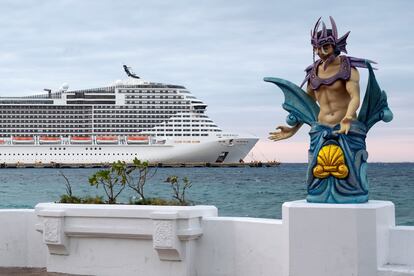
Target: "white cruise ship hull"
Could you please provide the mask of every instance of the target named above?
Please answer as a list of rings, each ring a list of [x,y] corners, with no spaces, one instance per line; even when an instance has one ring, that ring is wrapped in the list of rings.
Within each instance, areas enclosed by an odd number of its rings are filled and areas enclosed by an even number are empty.
[[[246,156],[258,140],[256,137],[242,136],[223,132],[206,114],[207,105],[183,86],[146,81],[131,73],[125,64],[124,69],[128,76],[128,80],[119,80],[108,86],[75,90],[70,90],[66,83],[58,91],[46,90],[48,94],[40,94],[18,97],[0,97],[0,164],[99,164],[120,161],[130,162],[135,158],[153,163],[228,162],[238,162]]]
[[[158,144],[144,145],[126,145],[106,145],[108,144],[88,145],[75,144],[67,145],[0,145],[0,164],[91,164],[110,163],[120,160],[129,163],[135,158],[152,163],[191,163],[200,162],[209,163],[220,162],[229,163],[238,162],[245,157],[257,142],[258,138],[234,138],[230,139],[218,139],[214,140],[210,139],[194,141],[170,141],[163,145]]]

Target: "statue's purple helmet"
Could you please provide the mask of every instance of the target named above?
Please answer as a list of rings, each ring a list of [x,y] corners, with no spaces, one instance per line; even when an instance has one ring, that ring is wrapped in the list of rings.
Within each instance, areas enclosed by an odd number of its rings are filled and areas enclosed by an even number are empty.
[[[347,45],[346,40],[350,32],[349,30],[345,35],[341,36],[343,37],[338,38],[338,33],[336,24],[333,18],[331,16],[329,17],[331,24],[331,29],[327,29],[325,23],[321,20],[321,16],[317,21],[312,31],[311,29],[311,43],[313,47],[318,48],[328,44],[333,46],[338,53],[342,52],[347,53],[346,46]],[[318,29],[322,23],[322,30]]]

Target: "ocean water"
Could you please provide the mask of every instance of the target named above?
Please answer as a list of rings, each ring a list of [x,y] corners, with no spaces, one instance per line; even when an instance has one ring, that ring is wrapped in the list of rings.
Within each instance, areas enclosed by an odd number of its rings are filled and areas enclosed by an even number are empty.
[[[306,194],[305,176],[306,172],[306,164],[281,164],[280,166],[271,168],[159,168],[147,183],[145,189],[147,197],[158,197],[171,198],[171,187],[163,181],[172,174],[181,177],[187,176],[193,184],[186,196],[196,204],[216,205],[219,210],[219,215],[224,216],[273,218],[281,218],[281,205],[286,201],[291,201],[305,198]],[[103,195],[103,191],[90,186],[87,178],[99,169],[0,169],[0,208],[33,208],[38,202],[52,202],[58,200],[60,195],[65,193],[65,181],[59,172],[63,173],[69,179],[75,195]],[[414,225],[414,163],[373,163],[369,165],[368,173],[370,184],[370,199],[391,201],[395,203],[397,225]],[[133,190],[125,190],[119,200],[121,202],[127,202],[134,194]]]

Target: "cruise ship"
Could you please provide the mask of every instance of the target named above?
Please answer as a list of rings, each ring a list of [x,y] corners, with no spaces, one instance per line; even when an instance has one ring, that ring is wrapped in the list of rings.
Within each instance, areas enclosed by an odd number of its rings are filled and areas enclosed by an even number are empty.
[[[223,132],[206,114],[206,105],[183,86],[144,81],[124,65],[124,69],[128,77],[124,80],[119,80],[108,86],[94,89],[70,90],[67,84],[55,91],[48,89],[36,95],[17,97],[0,97],[0,164],[89,164],[110,163],[118,160],[130,162],[135,158],[153,163],[191,163],[195,162],[222,163],[238,162],[246,156],[256,143],[259,138],[250,135],[242,136]]]

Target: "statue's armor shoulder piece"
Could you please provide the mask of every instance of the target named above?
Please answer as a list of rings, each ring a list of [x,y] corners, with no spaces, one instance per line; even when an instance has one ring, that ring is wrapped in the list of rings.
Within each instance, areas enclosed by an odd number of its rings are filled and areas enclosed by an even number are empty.
[[[330,85],[334,83],[335,81],[340,80],[345,80],[345,81],[349,80],[351,73],[351,64],[349,59],[345,56],[340,56],[340,68],[338,72],[339,73],[337,73],[331,77],[327,78],[322,78],[318,77],[317,72],[319,66],[322,62],[322,60],[319,60],[314,63],[309,73],[309,80],[308,78],[309,83],[313,90],[317,90],[322,85]]]
[[[344,56],[340,56],[341,60],[341,63],[339,72],[333,76],[329,78],[321,78],[317,76],[317,70],[322,61],[323,60],[318,60],[313,64],[309,66],[305,69],[306,75],[305,79],[300,87],[302,87],[304,83],[308,82],[313,90],[317,90],[321,85],[331,85],[336,81],[341,79],[346,81],[349,80],[351,73],[351,68],[367,68],[366,62],[375,63],[375,62],[368,60],[359,58]]]

